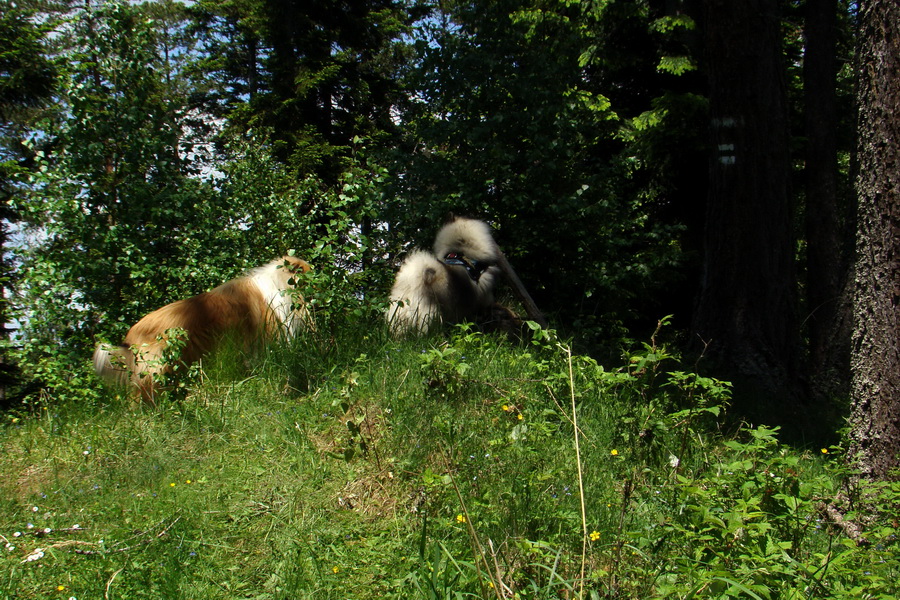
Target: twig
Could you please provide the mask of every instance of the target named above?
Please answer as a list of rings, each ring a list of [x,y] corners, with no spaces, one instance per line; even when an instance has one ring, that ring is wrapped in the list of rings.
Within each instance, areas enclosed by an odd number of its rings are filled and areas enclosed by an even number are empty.
[[[491,555],[494,565],[496,580],[502,588],[503,595],[510,598],[514,597],[514,590],[504,583],[502,577],[496,551],[493,544],[492,540],[488,538],[488,545],[490,549]]]
[[[112,549],[106,552],[90,550],[83,550],[75,549],[76,554],[91,555],[103,554],[109,552],[122,553],[151,543],[155,539],[159,539],[166,535],[171,528],[182,518],[179,516],[164,528],[152,538],[142,540],[138,543],[124,547]],[[146,531],[139,534],[128,539],[134,539],[148,533]]]
[[[96,546],[96,543],[79,540],[63,540],[65,541],[56,542],[49,545],[50,548],[59,549],[66,548],[72,546]]]
[[[542,328],[547,329],[549,325],[542,313],[538,308],[501,250],[497,247],[498,253],[498,265],[506,276],[515,294],[523,304],[529,318],[539,324]]]
[[[584,433],[573,419],[568,416],[568,414],[556,397],[549,385],[545,383],[545,387],[551,398],[554,402],[562,415],[573,427],[577,428],[580,433],[584,436]]]
[[[853,541],[860,546],[866,546],[870,544],[869,540],[865,537],[862,526],[854,521],[846,520],[842,511],[833,504],[829,503],[823,503],[819,505],[820,510],[825,514],[830,521],[838,527]]]
[[[124,566],[112,574],[106,585],[105,593],[104,597],[108,600],[109,598],[110,587],[111,587],[113,581],[116,577],[120,573],[124,570]]]

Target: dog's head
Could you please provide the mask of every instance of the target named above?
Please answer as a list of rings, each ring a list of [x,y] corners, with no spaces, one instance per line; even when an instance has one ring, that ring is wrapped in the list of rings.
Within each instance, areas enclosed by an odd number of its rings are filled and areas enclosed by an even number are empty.
[[[292,274],[307,273],[311,271],[312,267],[306,261],[291,255],[286,255],[282,257],[282,266]]]
[[[456,254],[487,265],[495,264],[498,258],[499,250],[492,236],[490,227],[483,221],[461,217],[455,217],[438,231],[434,245],[434,255],[441,259],[446,259],[449,254]]]

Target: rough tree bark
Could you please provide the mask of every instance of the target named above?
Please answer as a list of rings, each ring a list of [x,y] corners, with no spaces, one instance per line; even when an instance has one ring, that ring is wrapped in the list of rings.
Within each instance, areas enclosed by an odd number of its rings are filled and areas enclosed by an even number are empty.
[[[858,210],[857,231],[857,250],[854,290],[854,325],[852,366],[852,393],[850,457],[864,477],[878,479],[897,478],[900,458],[900,4],[895,0],[867,0],[859,4],[858,98],[859,106],[858,134],[859,172],[857,179]]]
[[[708,344],[707,354],[726,376],[739,380],[758,394],[789,396],[795,371],[799,336],[796,314],[791,213],[788,193],[790,168],[785,69],[783,62],[777,0],[706,0],[702,3],[705,52],[709,80],[712,142],[715,153],[711,162],[703,279],[693,322],[694,333]]]

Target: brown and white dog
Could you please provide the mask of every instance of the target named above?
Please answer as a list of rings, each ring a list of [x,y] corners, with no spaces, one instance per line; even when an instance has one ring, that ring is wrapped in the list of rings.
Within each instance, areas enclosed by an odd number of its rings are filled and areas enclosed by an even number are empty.
[[[439,230],[434,243],[433,253],[421,250],[411,252],[400,267],[390,294],[391,305],[386,315],[392,334],[396,336],[413,333],[426,333],[431,327],[441,323],[457,323],[475,319],[481,314],[490,310],[494,302],[493,293],[496,279],[500,273],[497,264],[500,252],[488,225],[482,221],[459,217],[454,217]]]
[[[166,364],[163,358],[167,343],[166,330],[180,328],[188,334],[180,359],[182,365],[190,365],[212,351],[225,335],[235,335],[248,348],[255,342],[281,334],[290,337],[304,327],[311,326],[310,315],[301,296],[290,291],[296,286],[296,276],[311,271],[310,265],[301,259],[291,256],[284,256],[209,291],[190,298],[174,302],[146,315],[129,330],[121,346],[97,345],[93,359],[96,372],[107,380],[123,384],[131,380],[146,401],[154,402],[158,375],[172,372],[172,365]]]

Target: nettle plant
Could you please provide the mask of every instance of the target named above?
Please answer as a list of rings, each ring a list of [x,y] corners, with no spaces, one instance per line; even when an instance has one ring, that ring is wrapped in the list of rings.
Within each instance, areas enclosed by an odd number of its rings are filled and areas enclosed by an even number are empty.
[[[677,365],[676,358],[654,340],[626,356],[624,367],[608,370],[589,357],[576,355],[551,332],[534,327],[528,340],[515,345],[461,326],[449,340],[421,352],[420,363],[424,395],[436,407],[429,439],[441,447],[441,462],[430,466],[423,479],[431,511],[445,518],[450,528],[433,552],[421,552],[431,586],[438,571],[458,585],[461,581],[524,593],[530,588],[536,597],[556,589],[619,588],[632,569],[623,549],[633,545],[634,532],[646,529],[646,519],[657,519],[658,492],[663,485],[676,485],[678,470],[704,448],[705,429],[720,416],[731,392],[727,383],[665,368]],[[459,543],[461,534],[474,558],[466,562],[450,540]],[[502,574],[486,565],[503,564]]]
[[[152,379],[154,385],[166,395],[166,399],[180,402],[184,401],[190,392],[201,381],[201,363],[195,363],[188,365],[182,360],[182,356],[187,346],[189,339],[189,333],[182,328],[177,327],[168,329],[156,338],[157,343],[165,343],[161,352],[157,358],[148,360],[144,363],[147,371]],[[142,350],[138,348],[131,348],[136,360],[141,361]]]
[[[645,534],[633,541],[639,549],[666,549],[652,562],[659,592],[663,597],[702,593],[723,596],[774,597],[790,597],[779,595],[790,589],[808,589],[817,585],[816,569],[803,566],[810,553],[809,542],[821,526],[815,510],[815,499],[822,491],[822,480],[802,477],[802,456],[778,444],[775,429],[760,427],[742,432],[740,438],[724,442],[722,455],[677,472],[665,491],[659,508],[665,511],[656,535]]]
[[[422,474],[423,505],[431,516],[419,542],[422,568],[408,579],[425,597],[448,597],[461,590],[493,596],[495,589],[519,598],[553,597],[557,593],[588,597],[729,598],[892,597],[898,571],[896,521],[900,484],[863,485],[851,495],[860,513],[847,513],[848,520],[868,516],[865,542],[849,539],[825,514],[847,478],[839,448],[801,452],[778,441],[778,429],[746,426],[724,432],[720,424],[731,399],[731,385],[682,368],[678,358],[654,337],[625,356],[621,367],[609,369],[584,356],[576,356],[550,332],[542,331],[518,346],[460,326],[451,338],[420,352],[422,393],[434,410],[424,438],[439,450]]]

